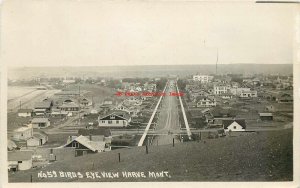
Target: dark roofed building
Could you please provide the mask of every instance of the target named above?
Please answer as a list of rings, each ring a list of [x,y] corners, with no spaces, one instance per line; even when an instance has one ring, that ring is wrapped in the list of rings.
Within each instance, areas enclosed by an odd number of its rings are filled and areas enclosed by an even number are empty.
[[[106,128],[99,128],[95,129],[79,129],[78,131],[78,135],[88,136],[89,135],[104,135],[106,137],[110,137],[112,135],[110,129]]]
[[[51,109],[53,105],[53,103],[54,102],[50,101],[46,100],[48,101],[39,102],[35,103],[34,107],[35,111],[39,110],[43,110],[45,112],[50,112]]]
[[[272,121],[273,119],[273,114],[271,113],[259,113],[260,119],[263,121]]]

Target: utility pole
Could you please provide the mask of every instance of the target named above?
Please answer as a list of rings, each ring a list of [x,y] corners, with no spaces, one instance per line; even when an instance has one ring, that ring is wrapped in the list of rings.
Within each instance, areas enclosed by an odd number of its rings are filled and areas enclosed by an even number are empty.
[[[21,109],[22,103],[20,99],[19,109]]]
[[[218,47],[217,49],[217,53],[216,66],[216,76],[218,73],[217,69],[218,59]]]
[[[80,115],[81,111],[80,100],[80,85],[78,89],[79,89],[79,111],[78,116],[79,120],[78,121],[78,125],[80,125]]]

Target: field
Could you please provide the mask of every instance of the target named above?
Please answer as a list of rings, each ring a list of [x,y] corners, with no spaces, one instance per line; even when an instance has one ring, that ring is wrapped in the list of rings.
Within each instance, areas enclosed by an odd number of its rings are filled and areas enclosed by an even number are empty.
[[[21,103],[21,108],[33,108],[34,104],[37,102],[39,102],[48,97],[50,98],[51,97],[56,93],[60,91],[61,90],[38,90],[33,88],[35,87],[19,87],[15,86],[13,87],[8,87],[8,111],[13,112],[17,111],[20,107],[20,101]]]
[[[93,154],[75,158],[73,161],[69,160],[56,162],[49,166],[42,169],[34,169],[27,171],[21,171],[14,174],[9,174],[9,182],[26,182],[30,181],[30,174],[33,178],[33,182],[50,182],[73,181],[293,181],[293,133],[291,128],[286,130],[263,132],[256,133],[245,136],[230,137],[196,142],[177,143],[174,148],[172,145],[154,146],[149,146],[149,154],[145,154],[145,147],[137,147],[130,149],[122,149],[104,153]],[[90,179],[85,177],[81,179],[77,178],[38,178],[37,175],[39,171],[54,171],[74,172],[80,172],[84,174],[87,172],[120,172],[124,171],[145,172],[152,171],[156,172],[163,171],[167,171],[171,176],[159,178],[126,178],[122,176],[114,179],[107,178],[95,179]],[[121,162],[118,162],[118,152],[121,156]]]
[[[93,84],[80,84],[80,90],[81,90],[86,93],[83,95],[88,98],[93,99],[93,102],[96,104],[101,104],[106,98],[110,98],[113,99],[114,103],[116,101],[120,102],[122,97],[115,97],[115,93],[116,91],[110,88]],[[70,85],[69,87],[68,85],[68,90],[72,90],[76,91],[79,89],[78,85]]]

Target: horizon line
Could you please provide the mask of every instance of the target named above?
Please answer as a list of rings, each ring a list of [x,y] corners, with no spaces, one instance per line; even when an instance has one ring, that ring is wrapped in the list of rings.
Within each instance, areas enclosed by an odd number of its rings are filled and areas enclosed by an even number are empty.
[[[144,66],[195,66],[208,65],[215,66],[216,64],[209,63],[207,64],[158,64],[148,65],[136,64],[118,65],[72,65],[74,66],[68,65],[48,65],[46,66],[42,65],[24,66],[11,66],[7,65],[8,70],[9,69],[14,68],[46,68],[53,67],[51,68],[60,67],[75,67],[73,68],[80,67],[125,67]],[[293,65],[294,63],[254,63],[224,63],[220,64],[217,65]]]

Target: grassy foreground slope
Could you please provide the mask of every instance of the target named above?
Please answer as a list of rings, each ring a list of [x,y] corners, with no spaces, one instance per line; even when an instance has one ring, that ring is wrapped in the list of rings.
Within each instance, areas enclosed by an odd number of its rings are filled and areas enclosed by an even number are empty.
[[[115,150],[110,152],[90,155],[79,157],[73,160],[60,161],[41,169],[32,169],[32,170],[9,175],[9,182],[19,182],[30,181],[30,175],[32,174],[34,182],[44,182],[49,181],[53,182],[70,181],[171,181],[289,181],[293,179],[293,138],[292,129],[287,130],[263,132],[253,134],[246,136],[223,138],[198,142],[191,142],[176,144],[178,145],[153,146],[149,147],[149,154],[145,154],[145,147],[138,147],[130,149]],[[116,178],[101,178],[95,179],[85,178],[38,178],[37,175],[40,170],[44,172],[53,170],[58,171],[65,171],[86,173],[88,171],[97,172],[107,172],[138,171],[147,173],[149,171],[159,172],[160,171],[168,171],[171,177],[155,178],[126,178],[122,177]],[[121,153],[121,163],[118,162],[118,153]]]

